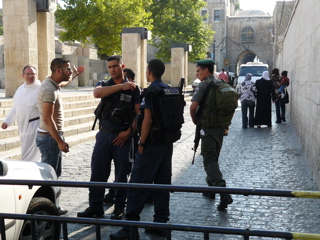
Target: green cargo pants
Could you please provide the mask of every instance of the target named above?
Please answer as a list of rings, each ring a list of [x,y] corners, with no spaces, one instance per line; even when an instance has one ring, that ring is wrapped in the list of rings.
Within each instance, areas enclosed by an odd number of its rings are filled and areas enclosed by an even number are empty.
[[[201,132],[201,154],[203,157],[204,168],[206,172],[207,176],[206,177],[206,181],[209,186],[225,187],[226,183],[220,170],[218,161],[220,153],[222,147],[224,132],[224,127],[220,128],[203,128]]]

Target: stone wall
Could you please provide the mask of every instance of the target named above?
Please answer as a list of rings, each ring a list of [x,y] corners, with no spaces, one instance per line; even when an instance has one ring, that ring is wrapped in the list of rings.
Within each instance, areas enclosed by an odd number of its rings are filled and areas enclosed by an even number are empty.
[[[4,37],[2,36],[0,36],[0,89],[4,89],[5,85],[5,81],[4,66]]]
[[[320,19],[318,16],[318,10],[320,7],[320,0],[307,0],[309,1],[296,0],[296,4],[288,27],[283,39],[283,50],[279,55],[277,59],[277,65],[280,69],[288,71],[288,76],[292,82],[289,87],[290,103],[288,104],[291,123],[294,125],[300,138],[303,148],[309,162],[310,168],[313,172],[313,177],[320,189],[320,123],[319,119],[320,113],[320,96],[319,92],[320,86],[319,74],[320,64]]]
[[[191,85],[196,78],[196,65],[193,63],[188,63],[188,75],[186,80],[188,85]],[[162,76],[162,80],[167,84],[171,84],[171,63],[165,63],[166,70],[165,71],[164,75]]]
[[[215,33],[214,32],[215,49],[214,51],[215,55],[214,59],[216,63],[217,69],[221,70],[224,66],[223,63],[224,59],[226,56],[226,28],[227,30],[226,20],[227,14],[231,12],[227,6],[232,5],[229,0],[207,0],[207,6],[202,9],[207,10],[208,14],[208,18],[206,22],[208,24],[212,27],[212,29]],[[220,10],[220,18],[218,21],[214,19],[214,10]],[[212,44],[210,48],[208,51],[212,53],[213,51],[213,46]],[[231,14],[234,14],[233,10]]]
[[[228,29],[227,34],[228,38],[227,43],[227,55],[230,60],[230,64],[229,69],[232,72],[236,72],[239,64],[244,54],[251,53],[256,54],[260,61],[269,65],[269,69],[271,69],[273,65],[273,37],[272,39],[273,23],[271,16],[252,16],[250,17],[228,17]],[[241,43],[240,34],[242,29],[247,26],[252,27],[254,31],[254,41],[249,43]]]
[[[286,30],[289,22],[292,15],[292,12],[295,5],[295,1],[286,1],[284,2],[276,2],[276,5],[273,14],[273,22],[275,23],[273,32],[274,36],[274,44],[273,48],[274,56],[273,54],[274,61],[275,63],[278,56],[279,52],[282,52],[283,41],[283,37]]]

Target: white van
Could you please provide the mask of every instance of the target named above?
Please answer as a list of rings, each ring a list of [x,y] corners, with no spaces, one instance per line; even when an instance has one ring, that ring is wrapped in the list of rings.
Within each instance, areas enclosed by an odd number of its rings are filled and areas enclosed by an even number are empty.
[[[241,64],[238,73],[238,77],[237,81],[236,90],[238,90],[240,85],[244,80],[247,73],[251,73],[252,75],[252,79],[250,79],[254,82],[262,77],[262,73],[265,71],[268,71],[268,64],[264,64],[261,62],[248,62],[245,64]]]

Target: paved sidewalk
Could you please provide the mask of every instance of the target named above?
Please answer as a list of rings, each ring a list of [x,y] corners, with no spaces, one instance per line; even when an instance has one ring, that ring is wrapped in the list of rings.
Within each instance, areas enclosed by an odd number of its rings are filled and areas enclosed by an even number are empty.
[[[241,111],[238,107],[228,135],[224,138],[224,142],[220,157],[220,163],[221,169],[227,182],[227,187],[237,188],[291,190],[317,190],[304,157],[301,151],[301,147],[290,123],[278,124],[273,123],[272,128],[241,129]],[[219,197],[215,200],[211,200],[198,193],[176,193],[171,194],[170,211],[171,209],[170,223],[226,227],[246,229],[316,233],[320,234],[320,199],[307,199],[276,197],[252,196],[233,195],[234,203],[228,207],[226,212],[217,211],[217,206],[219,202]],[[192,150],[195,126],[193,125],[188,112],[190,104],[187,104],[182,138],[175,144],[173,158],[173,176],[172,181],[174,185],[206,186],[202,158],[199,154],[200,146],[196,156],[195,165],[191,165],[193,154]],[[70,153],[65,154],[63,161],[63,172],[61,180],[80,181],[89,181],[90,175],[90,162],[94,141],[76,145],[70,149]],[[61,205],[70,210],[66,216],[75,217],[77,212],[85,209],[88,205],[88,189],[62,188]],[[69,239],[95,239],[95,227],[90,225],[68,224],[69,234]],[[203,234],[173,231],[171,239],[186,240],[203,239]],[[141,216],[141,221],[152,221],[153,211],[153,205],[147,205]],[[244,239],[240,236],[232,235],[210,234],[210,239],[227,240]],[[102,227],[102,239],[108,239],[109,234],[120,229],[115,227]],[[164,239],[145,233],[143,229],[139,229],[141,239]],[[113,207],[105,205],[105,218],[109,219]],[[250,239],[272,239],[266,238],[250,237]],[[113,172],[108,181],[113,182]]]

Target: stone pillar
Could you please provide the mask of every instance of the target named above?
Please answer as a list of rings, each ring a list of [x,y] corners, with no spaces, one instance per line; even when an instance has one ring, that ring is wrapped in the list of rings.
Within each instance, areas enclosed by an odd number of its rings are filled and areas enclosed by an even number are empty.
[[[80,56],[78,62],[79,66],[82,65],[85,67],[85,71],[80,75],[78,77],[79,84],[78,85],[82,87],[86,86],[90,86],[89,81],[90,66],[89,61],[89,57],[87,56]],[[77,64],[76,67],[78,67]],[[92,87],[92,84],[91,85]]]
[[[184,58],[185,62],[184,60],[184,74],[185,82],[185,86],[188,86],[188,51],[185,51]]]
[[[38,50],[37,29],[36,8],[36,4],[34,0],[3,0],[3,21],[4,39],[5,71],[5,97],[12,97],[19,86],[23,83],[22,72],[23,67],[28,64],[38,66]]]
[[[148,33],[146,28],[140,27],[135,28],[122,28],[122,55],[123,61],[126,67],[130,68],[136,73],[135,81],[139,86],[143,88],[147,86],[146,75],[145,77],[146,66],[147,54],[146,56],[147,48],[147,37]]]
[[[47,77],[45,76],[51,75],[50,65],[52,60],[55,58],[55,47],[54,24],[54,14],[49,12],[38,12],[37,14],[38,42],[38,76],[39,80],[43,80]]]
[[[77,68],[80,64],[79,63],[79,57],[76,55],[63,55],[63,59],[69,60],[70,61],[70,65],[73,66],[73,63]],[[78,87],[79,85],[79,76],[75,78],[74,78],[72,82],[71,83],[66,86],[68,87]],[[85,71],[88,71],[87,67]]]
[[[185,78],[187,83],[188,71],[188,66],[187,68],[188,62],[188,57],[189,45],[187,44],[181,44],[177,43],[171,45],[171,86],[174,87],[178,86],[179,82],[181,78]]]

